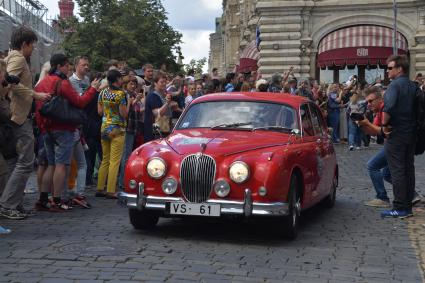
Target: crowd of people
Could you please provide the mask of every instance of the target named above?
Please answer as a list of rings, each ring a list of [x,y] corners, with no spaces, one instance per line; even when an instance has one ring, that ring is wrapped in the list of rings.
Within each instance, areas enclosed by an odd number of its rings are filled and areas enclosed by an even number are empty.
[[[300,81],[295,77],[293,68],[282,74],[273,74],[269,80],[261,78],[260,72],[238,73],[229,73],[222,79],[215,68],[211,74],[198,75],[191,69],[186,75],[182,73],[170,74],[163,69],[157,70],[150,64],[144,64],[141,74],[128,67],[124,61],[111,60],[107,63],[103,72],[90,72],[90,58],[81,55],[72,59],[63,54],[56,54],[43,66],[37,81],[33,82],[28,63],[37,39],[36,34],[30,29],[21,26],[12,33],[11,49],[4,60],[0,60],[0,81],[4,82],[0,88],[1,151],[0,158],[0,215],[10,219],[24,219],[34,212],[23,207],[23,194],[29,177],[34,169],[34,159],[37,165],[37,181],[39,196],[34,208],[39,211],[61,212],[70,210],[75,206],[92,208],[86,197],[86,188],[96,188],[95,196],[116,200],[118,191],[122,189],[126,163],[133,149],[144,143],[169,134],[174,124],[185,107],[198,97],[218,92],[272,92],[303,96],[315,102],[320,108],[332,130],[332,139],[335,144],[347,139],[349,151],[369,146],[371,136],[380,136],[376,129],[382,125],[378,122],[383,105],[383,98],[386,88],[379,79],[372,85],[359,81],[356,75],[343,84],[321,84],[313,79],[304,79]],[[372,206],[387,207],[389,202],[382,179],[390,180],[391,163],[386,161],[383,149],[368,164],[368,169],[377,193],[377,198],[367,203]],[[74,108],[83,110],[86,118],[83,123],[75,123],[49,117],[40,113],[47,102],[60,95]],[[425,90],[425,79],[419,73],[415,80]],[[355,114],[360,114],[364,119],[350,119]],[[377,126],[372,128],[373,120]]]

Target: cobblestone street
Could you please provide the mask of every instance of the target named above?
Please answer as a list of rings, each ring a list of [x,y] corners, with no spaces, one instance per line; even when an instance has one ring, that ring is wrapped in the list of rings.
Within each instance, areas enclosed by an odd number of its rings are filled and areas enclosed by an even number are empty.
[[[114,201],[92,197],[95,192],[89,191],[90,201],[94,207],[90,210],[75,208],[72,212],[57,214],[43,212],[22,221],[0,220],[0,225],[12,229],[12,233],[0,236],[0,282],[50,282],[54,283],[79,282],[288,282],[422,282],[425,265],[425,208],[423,203],[415,210],[416,216],[406,220],[390,219],[381,220],[377,209],[364,206],[363,202],[375,196],[364,164],[379,146],[372,145],[370,149],[348,152],[346,145],[337,145],[340,173],[340,184],[337,195],[337,203],[332,210],[317,208],[304,212],[299,237],[293,241],[282,239],[274,232],[272,225],[266,226],[256,222],[241,223],[228,220],[201,220],[162,219],[154,232],[142,232],[134,230],[128,220],[127,209],[119,206]],[[425,154],[416,160],[417,189],[420,193],[425,194]],[[25,196],[28,207],[33,205],[36,195]]]

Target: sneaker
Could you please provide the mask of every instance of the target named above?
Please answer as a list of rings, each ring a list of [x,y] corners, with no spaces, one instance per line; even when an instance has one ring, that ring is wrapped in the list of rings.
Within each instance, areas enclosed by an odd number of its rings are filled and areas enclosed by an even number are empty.
[[[361,147],[358,146],[354,149],[358,150],[361,150]]]
[[[35,214],[34,210],[28,210],[26,209],[21,205],[17,207],[17,210],[22,213],[27,215],[28,216],[34,216],[36,213]]]
[[[420,203],[422,199],[422,196],[419,194],[415,192],[415,193],[414,197],[412,201],[412,205],[414,206]]]
[[[28,216],[27,215],[15,209],[0,208],[0,216],[2,216],[6,218],[14,220],[19,220],[24,219]]]
[[[84,208],[90,209],[92,207],[85,199],[85,198],[78,196],[77,196],[72,199],[72,203],[73,205],[77,205]]]
[[[72,208],[66,204],[65,203],[61,203],[59,204],[54,204],[50,207],[49,212],[64,212],[71,211]]]
[[[393,209],[389,210],[386,210],[381,212],[381,217],[382,219],[387,217],[398,218],[402,219],[405,218],[412,216],[413,216],[412,209],[403,210],[397,209]]]
[[[106,196],[106,192],[104,191],[98,191],[95,193],[95,197],[105,197]]]
[[[11,231],[10,229],[3,228],[5,227],[0,226],[0,235],[4,234],[8,234],[12,232]]]
[[[379,199],[373,199],[371,200],[366,202],[365,205],[367,206],[376,207],[385,208],[389,208],[390,206],[390,205],[389,201],[387,201]]]
[[[39,200],[35,203],[35,210],[38,211],[49,211],[51,206],[51,204],[47,201],[48,202],[43,202]]]
[[[349,150],[352,151],[354,150],[354,146],[350,145],[352,146],[349,146]]]
[[[108,199],[118,199],[117,194],[115,193],[106,193],[106,194],[105,198]]]

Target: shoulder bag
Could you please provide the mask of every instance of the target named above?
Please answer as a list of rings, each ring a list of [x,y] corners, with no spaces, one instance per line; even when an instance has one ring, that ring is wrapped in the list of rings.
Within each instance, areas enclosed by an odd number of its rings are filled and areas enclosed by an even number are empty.
[[[60,95],[60,88],[62,80],[61,79],[56,82],[54,92],[54,97],[43,105],[40,110],[40,114],[44,117],[64,123],[77,124],[82,124],[87,120],[87,116],[84,110],[78,108],[71,105],[67,99]]]

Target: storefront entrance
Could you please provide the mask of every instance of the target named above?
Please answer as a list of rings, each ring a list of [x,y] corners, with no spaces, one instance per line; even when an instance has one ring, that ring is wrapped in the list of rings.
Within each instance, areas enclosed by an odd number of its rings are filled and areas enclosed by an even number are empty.
[[[351,75],[357,75],[360,81],[364,81],[371,84],[377,80],[384,81],[388,81],[386,73],[386,59],[393,54],[393,30],[387,27],[362,25],[344,28],[333,32],[324,37],[319,44],[316,76],[319,81],[329,83],[341,83],[346,82]],[[398,49],[398,54],[407,54],[408,47],[406,38],[400,33],[398,33],[396,42]]]

